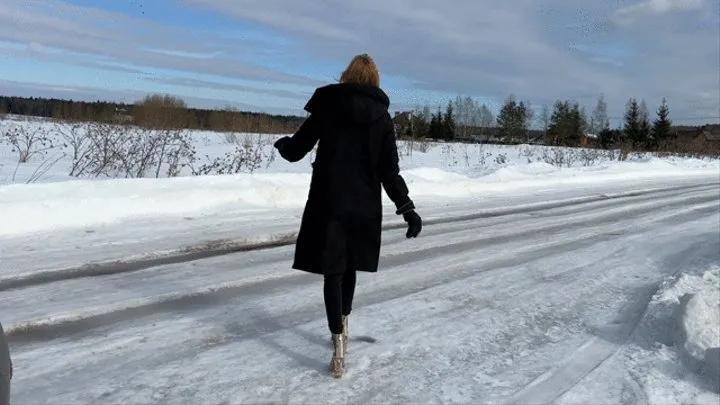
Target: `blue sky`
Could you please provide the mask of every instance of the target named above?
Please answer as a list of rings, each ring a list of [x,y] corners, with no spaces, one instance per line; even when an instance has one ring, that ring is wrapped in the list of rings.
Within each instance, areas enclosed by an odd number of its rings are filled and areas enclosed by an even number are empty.
[[[508,94],[527,101],[537,108],[558,99],[574,99],[591,111],[599,94],[604,93],[612,117],[619,117],[629,96],[647,100],[651,113],[665,96],[677,123],[720,122],[720,0],[691,0],[589,1],[580,9],[577,0],[452,0],[366,0],[357,3],[338,0],[291,1],[287,0],[2,0],[0,20],[0,93],[82,99],[102,99],[132,102],[151,92],[172,93],[199,107],[233,106],[248,110],[298,114],[314,88],[334,81],[352,56],[366,51],[375,57],[381,70],[382,87],[389,93],[394,111],[427,104],[433,108],[458,95],[475,97],[496,111]]]

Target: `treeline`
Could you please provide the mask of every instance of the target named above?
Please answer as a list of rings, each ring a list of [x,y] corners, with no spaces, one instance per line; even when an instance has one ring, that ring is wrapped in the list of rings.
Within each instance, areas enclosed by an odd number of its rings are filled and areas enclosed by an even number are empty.
[[[431,113],[429,106],[417,107],[412,111],[396,114],[395,119],[398,135],[403,138],[424,138],[453,141],[477,142],[507,144],[536,143],[543,143],[547,130],[531,129],[535,120],[540,120],[530,102],[518,100],[513,96],[507,98],[496,116],[486,104],[480,103],[471,97],[458,97],[448,102],[444,109],[438,108],[436,112]],[[549,125],[550,117],[548,116],[545,125],[545,129]]]
[[[657,151],[720,154],[720,141],[703,137],[706,126],[686,127],[674,126],[670,117],[670,109],[665,99],[652,118],[644,100],[630,98],[625,107],[624,121],[617,128],[611,128],[608,116],[608,105],[601,94],[590,114],[574,100],[558,100],[553,104],[534,109],[529,101],[518,100],[513,96],[507,97],[496,116],[489,107],[470,97],[458,97],[448,102],[444,109],[439,106],[433,113],[428,105],[394,116],[398,136],[405,138],[507,144],[542,144],[556,146],[585,146],[632,151]],[[0,114],[6,113],[50,118],[66,121],[83,121],[109,123],[130,123],[150,129],[192,129],[225,132],[271,133],[294,133],[306,118],[239,111],[229,107],[219,110],[189,108],[182,99],[170,95],[151,94],[132,104],[99,101],[91,102],[44,98],[0,97]]]
[[[278,115],[241,111],[229,107],[219,110],[191,108],[180,98],[167,95],[152,94],[132,104],[101,101],[88,102],[50,98],[0,96],[0,114],[10,114],[50,118],[65,121],[113,122],[117,123],[130,122],[140,126],[158,129],[185,129],[263,133],[285,133],[294,132],[304,121],[304,117]]]
[[[715,134],[710,139],[704,136],[709,127],[717,131],[720,126],[674,126],[670,117],[670,109],[665,98],[652,118],[644,100],[630,98],[626,104],[623,122],[617,128],[611,128],[608,116],[608,105],[601,94],[594,108],[590,114],[574,100],[557,100],[552,107],[544,105],[537,112],[528,101],[517,100],[514,96],[507,97],[496,117],[486,104],[481,104],[470,97],[458,97],[448,102],[444,110],[439,109],[432,114],[429,107],[417,107],[412,111],[396,114],[395,119],[398,135],[404,138],[508,144],[520,144],[525,143],[572,147],[585,146],[632,151],[648,151],[720,154],[720,142]]]

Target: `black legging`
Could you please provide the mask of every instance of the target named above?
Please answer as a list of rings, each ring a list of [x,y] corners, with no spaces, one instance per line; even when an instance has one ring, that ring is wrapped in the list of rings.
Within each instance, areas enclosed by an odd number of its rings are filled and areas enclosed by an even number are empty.
[[[339,334],[343,332],[342,315],[348,315],[351,313],[357,275],[356,270],[347,270],[344,274],[328,275],[324,275],[324,299],[329,329],[332,334]]]

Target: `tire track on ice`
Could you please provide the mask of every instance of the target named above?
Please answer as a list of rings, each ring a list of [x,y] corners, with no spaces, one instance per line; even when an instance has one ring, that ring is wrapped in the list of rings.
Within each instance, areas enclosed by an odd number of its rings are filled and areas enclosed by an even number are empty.
[[[570,356],[562,361],[559,366],[544,373],[514,394],[505,402],[510,403],[537,404],[549,404],[554,402],[571,390],[618,353],[631,338],[645,314],[652,298],[660,288],[660,284],[652,284],[647,286],[632,300],[620,310],[612,324],[614,328],[610,331],[602,331],[609,337],[594,336],[581,346]],[[709,251],[714,253],[720,246],[715,244],[711,246],[694,247],[678,254],[681,260],[673,264],[674,270],[670,276],[677,276],[690,266],[696,259]],[[629,380],[627,375],[623,381],[636,398],[638,403],[647,403],[647,399],[643,390],[635,380]]]
[[[550,231],[542,243],[526,243],[537,238],[537,233],[528,233],[523,237],[500,236],[495,243],[481,245],[478,238],[471,242],[464,240],[450,245],[409,252],[386,258],[383,265],[387,272],[396,267],[423,260],[422,269],[417,272],[418,283],[381,290],[374,294],[370,303],[387,301],[449,282],[463,279],[479,273],[494,270],[565,251],[576,250],[599,242],[637,233],[663,222],[673,223],[685,221],[700,214],[712,214],[717,212],[719,200],[700,197],[673,199],[673,204],[665,206],[661,212],[647,212],[646,205],[640,205],[620,219],[612,215],[601,216],[605,220],[596,220],[589,229],[587,220],[564,223],[567,232],[559,234]],[[240,297],[244,299],[256,296],[263,296],[274,290],[312,283],[316,280],[305,275],[284,271],[273,275],[218,284],[208,287],[147,297],[132,304],[125,302],[121,309],[116,304],[80,313],[75,312],[24,321],[9,326],[7,333],[12,342],[26,342],[52,339],[81,332],[92,333],[92,329],[111,326],[120,322],[142,318],[158,312],[209,307],[228,302]],[[281,324],[293,325],[316,315],[318,309],[314,307],[282,317]],[[501,244],[506,248],[486,254],[478,261],[478,250]],[[247,336],[258,336],[257,325],[247,325],[251,333]],[[479,263],[476,267],[467,268],[467,262]],[[631,215],[634,211],[646,213],[638,216]],[[508,257],[507,250],[511,250],[515,255]],[[453,255],[449,260],[444,254]],[[465,250],[471,245],[474,250]],[[693,201],[695,205],[689,204],[688,200]]]
[[[91,263],[78,267],[50,270],[0,277],[0,292],[25,287],[78,278],[95,277],[134,272],[164,265],[184,263],[209,258],[237,253],[267,250],[295,244],[297,233],[263,236],[259,242],[253,242],[246,240],[217,240],[184,247],[180,249],[141,255],[139,257],[102,262]],[[679,195],[691,191],[702,191],[717,188],[720,183],[713,184],[691,185],[649,189],[623,193],[605,194],[498,209],[481,211],[476,213],[425,219],[424,224],[427,230],[429,226],[461,223],[484,219],[500,218],[526,214],[540,214],[553,215],[552,210],[572,209],[566,213],[586,211],[588,206],[613,206],[625,204],[627,200],[650,200],[665,195]],[[383,223],[383,231],[402,229],[407,225],[403,223]],[[523,221],[524,217],[509,220],[507,223]]]
[[[508,233],[500,231],[498,235],[476,239],[471,237],[479,232],[475,228],[452,233],[453,237],[446,239],[443,245],[423,249],[423,254],[432,255],[454,254],[459,249],[474,248],[478,247],[478,242],[485,242],[483,248],[503,244],[521,238],[528,238],[554,235],[558,232],[563,232],[592,227],[615,222],[615,215],[621,214],[625,215],[650,212],[649,216],[655,215],[651,210],[663,207],[670,200],[663,200],[663,202],[652,201],[647,203],[633,205],[632,208],[622,207],[611,210],[606,210],[599,216],[593,212],[585,211],[583,215],[574,215],[570,223],[563,218],[542,222],[539,226],[527,227],[520,231]],[[689,204],[720,204],[720,199],[703,195],[696,197],[681,196],[670,201],[681,207],[685,207]],[[413,256],[418,252],[410,251],[405,253],[386,255],[387,259],[383,263],[390,266],[406,263],[409,257]],[[502,228],[508,224],[499,224]],[[482,228],[483,232],[488,229]],[[598,211],[606,207],[601,207]]]

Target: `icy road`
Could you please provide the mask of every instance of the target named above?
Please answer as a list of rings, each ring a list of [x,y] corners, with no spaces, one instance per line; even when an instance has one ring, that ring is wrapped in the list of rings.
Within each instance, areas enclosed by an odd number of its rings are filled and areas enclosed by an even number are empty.
[[[291,270],[292,245],[215,256],[177,263],[92,270],[81,274],[58,272],[55,276],[18,279],[0,273],[0,315],[10,338],[15,367],[12,395],[14,404],[147,403],[200,404],[251,403],[642,403],[648,400],[632,364],[617,355],[632,340],[650,299],[667,276],[720,263],[720,183],[706,181],[686,182],[639,192],[606,194],[587,189],[562,203],[538,194],[531,198],[496,201],[493,209],[471,203],[421,210],[428,222],[418,240],[406,240],[402,228],[385,230],[380,273],[359,275],[355,308],[351,317],[347,375],[340,381],[329,378],[326,371],[331,352],[322,303],[322,278]],[[59,250],[28,252],[12,248],[8,241],[6,265],[20,270],[44,272]],[[297,217],[286,221],[287,231],[297,227]]]

